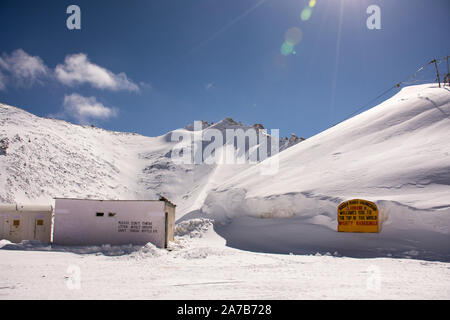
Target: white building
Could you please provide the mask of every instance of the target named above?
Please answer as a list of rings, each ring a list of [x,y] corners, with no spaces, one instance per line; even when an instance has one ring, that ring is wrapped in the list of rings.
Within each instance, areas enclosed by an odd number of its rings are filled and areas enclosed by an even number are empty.
[[[50,243],[51,239],[52,214],[53,209],[51,205],[30,205],[8,204],[0,204],[0,239],[6,239],[12,242],[20,242],[23,240],[38,240],[46,243]]]
[[[93,200],[56,198],[54,220],[53,243],[59,245],[96,245],[109,244],[113,245],[132,244],[144,244],[150,242],[161,248],[166,248],[169,241],[173,241],[174,237],[175,210],[176,206],[166,199],[154,200]]]

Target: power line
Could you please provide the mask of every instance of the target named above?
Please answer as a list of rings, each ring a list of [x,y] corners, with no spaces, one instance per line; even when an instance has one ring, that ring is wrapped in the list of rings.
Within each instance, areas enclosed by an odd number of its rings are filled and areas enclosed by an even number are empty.
[[[394,89],[399,88],[405,83],[409,81],[401,81],[383,92],[356,110],[351,114],[344,119],[336,123],[329,127],[329,129],[345,121],[354,116],[363,110],[371,105],[371,104],[387,94]],[[421,67],[409,77],[412,83],[418,80],[415,79],[418,74],[424,70],[428,65],[435,64],[437,78],[435,79],[440,83],[440,79],[438,65],[445,61],[447,62],[447,68],[449,68],[448,64],[448,60],[449,56],[437,59],[434,59]],[[448,73],[447,72],[447,76],[450,76]],[[444,81],[444,87],[445,85],[445,79]]]
[[[391,87],[371,100],[355,111],[344,119],[332,125],[330,128],[335,126],[347,120],[357,114],[361,111],[366,108],[374,102],[388,93],[395,88],[399,88],[402,83],[402,82],[399,83]]]

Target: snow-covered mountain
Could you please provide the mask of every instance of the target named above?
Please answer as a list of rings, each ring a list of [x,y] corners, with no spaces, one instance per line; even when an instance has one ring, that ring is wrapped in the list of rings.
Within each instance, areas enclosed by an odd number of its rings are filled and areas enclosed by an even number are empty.
[[[193,124],[158,137],[145,137],[137,134],[107,131],[96,127],[76,125],[65,121],[38,117],[16,107],[0,104],[0,203],[20,202],[25,203],[51,203],[53,197],[68,197],[114,199],[156,199],[162,194],[178,204],[178,215],[200,208],[204,199],[211,188],[218,186],[219,180],[223,181],[251,165],[204,164],[206,163],[186,164],[172,161],[172,153],[180,144],[177,137],[185,135],[204,135],[213,129],[223,132],[228,129],[240,129],[247,130],[251,128],[264,129],[261,125],[249,126],[227,118],[214,124],[204,122],[200,130],[195,133]],[[279,139],[280,150],[283,150],[302,141],[294,135],[290,139],[284,138]],[[181,145],[189,151],[191,147],[189,141]]]

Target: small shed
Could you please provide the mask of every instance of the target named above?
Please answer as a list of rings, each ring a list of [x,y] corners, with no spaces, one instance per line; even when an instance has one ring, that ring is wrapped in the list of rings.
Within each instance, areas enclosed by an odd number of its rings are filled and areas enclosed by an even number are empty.
[[[25,240],[38,240],[49,244],[51,240],[52,217],[53,209],[51,205],[31,205],[9,204],[0,204],[0,239],[5,239],[16,243]]]
[[[167,248],[169,241],[174,241],[175,205],[162,196],[159,200],[105,200],[81,199],[55,198],[55,209],[54,220],[53,243],[59,245],[98,245],[109,244],[113,245],[136,244],[145,244],[149,242],[161,248]]]

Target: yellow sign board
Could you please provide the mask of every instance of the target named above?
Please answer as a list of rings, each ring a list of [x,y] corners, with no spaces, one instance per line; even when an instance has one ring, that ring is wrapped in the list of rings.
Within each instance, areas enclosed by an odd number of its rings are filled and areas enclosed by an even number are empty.
[[[375,232],[379,232],[379,212],[375,203],[366,200],[358,199],[353,199],[342,203],[339,205],[337,214],[338,218],[338,232],[368,232],[366,233]]]

